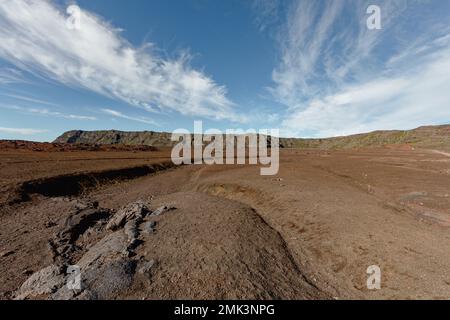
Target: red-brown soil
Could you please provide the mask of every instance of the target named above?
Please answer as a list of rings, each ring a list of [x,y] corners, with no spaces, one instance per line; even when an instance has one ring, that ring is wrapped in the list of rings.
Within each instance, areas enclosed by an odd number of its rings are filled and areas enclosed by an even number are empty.
[[[389,147],[385,148],[341,151],[281,150],[280,171],[277,176],[259,176],[259,166],[240,165],[216,166],[195,165],[179,167],[114,181],[105,180],[77,195],[57,197],[31,193],[29,200],[7,204],[7,199],[25,182],[61,175],[108,171],[167,162],[169,151],[77,151],[55,152],[6,149],[0,152],[0,179],[3,192],[0,231],[0,294],[3,299],[10,299],[29,275],[53,263],[48,242],[63,226],[75,203],[81,199],[97,200],[100,207],[115,210],[137,200],[149,201],[152,207],[167,205],[177,208],[155,218],[156,228],[154,234],[140,234],[141,245],[136,248],[134,260],[156,261],[149,278],[137,275],[128,289],[113,297],[118,298],[176,299],[180,298],[209,299],[225,298],[304,299],[448,299],[450,295],[450,256],[448,252],[450,232],[450,155],[439,151]],[[366,268],[371,265],[381,266],[381,290],[368,290]],[[85,238],[87,248],[109,233],[102,229],[101,233]]]

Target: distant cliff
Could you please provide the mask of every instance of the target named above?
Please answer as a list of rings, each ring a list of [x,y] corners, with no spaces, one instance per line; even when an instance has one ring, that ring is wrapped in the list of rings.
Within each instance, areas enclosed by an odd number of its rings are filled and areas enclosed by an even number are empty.
[[[339,137],[319,139],[280,138],[280,146],[284,148],[344,149],[352,148],[371,147],[390,145],[407,145],[412,147],[433,148],[445,150],[450,150],[450,125],[444,125],[440,126],[428,126],[422,127],[412,130],[377,131],[368,133]],[[177,143],[170,140],[171,133],[163,132],[144,131],[140,132],[126,132],[114,130],[96,131],[87,131],[76,130],[66,132],[55,140],[56,143],[110,144],[137,145],[146,145],[156,147],[170,147]]]
[[[158,147],[168,147],[173,146],[176,142],[170,141],[171,133],[147,131],[135,132],[127,132],[114,130],[94,131],[89,131],[75,130],[66,132],[59,137],[53,142],[58,143],[75,143],[98,144],[112,144],[135,145],[144,145]]]

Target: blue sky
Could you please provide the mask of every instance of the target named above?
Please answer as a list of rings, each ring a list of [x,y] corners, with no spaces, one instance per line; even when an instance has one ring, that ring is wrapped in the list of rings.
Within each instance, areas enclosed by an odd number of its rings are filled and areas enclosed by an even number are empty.
[[[122,1],[102,0],[64,1],[2,0],[0,7],[0,139],[20,139],[50,141],[66,130],[77,129],[93,130],[102,129],[171,131],[178,128],[193,129],[193,120],[204,120],[204,127],[223,129],[230,128],[280,128],[282,136],[319,137],[343,135],[382,129],[408,129],[423,125],[450,123],[450,0],[415,0],[364,1],[348,0],[322,1],[306,0],[292,1],[260,0],[248,1],[168,0],[138,0]],[[380,6],[382,30],[369,30],[366,25],[368,5]],[[74,4],[81,8],[79,29],[67,28],[67,7]]]

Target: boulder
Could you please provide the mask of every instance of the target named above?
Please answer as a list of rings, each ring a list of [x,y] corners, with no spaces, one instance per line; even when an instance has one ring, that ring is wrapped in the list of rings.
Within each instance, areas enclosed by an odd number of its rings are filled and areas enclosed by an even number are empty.
[[[142,227],[143,232],[150,234],[154,232],[155,231],[156,223],[155,221],[147,221],[149,222],[145,222]]]
[[[156,209],[157,210],[152,211],[151,215],[154,216],[158,216],[168,211],[170,211],[176,209],[175,207],[169,206],[162,206]]]
[[[107,224],[106,229],[111,230],[116,230],[124,226],[127,222],[136,218],[144,218],[147,214],[151,212],[146,202],[140,200],[135,202],[131,203],[117,211],[117,212],[111,219]]]
[[[22,285],[16,294],[16,299],[21,300],[31,297],[35,297],[41,295],[50,294],[54,292],[59,288],[64,285],[65,281],[65,277],[61,270],[62,269],[55,265],[51,265],[36,272],[29,277]]]

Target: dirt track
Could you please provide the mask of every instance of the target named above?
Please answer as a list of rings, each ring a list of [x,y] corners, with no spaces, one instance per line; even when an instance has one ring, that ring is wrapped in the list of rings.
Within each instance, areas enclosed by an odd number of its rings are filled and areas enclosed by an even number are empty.
[[[279,175],[275,177],[262,177],[257,166],[187,166],[133,179],[104,185],[82,196],[97,201],[101,207],[117,209],[128,203],[141,199],[149,200],[153,207],[166,203],[178,208],[158,218],[156,233],[142,238],[145,243],[136,249],[136,257],[156,260],[157,264],[149,282],[136,277],[131,288],[115,296],[119,298],[263,298],[307,299],[328,298],[374,299],[385,298],[427,298],[450,299],[450,257],[448,253],[450,218],[450,159],[447,155],[425,150],[384,149],[324,152],[320,151],[282,150]],[[66,197],[51,198],[33,194],[31,201],[3,207],[0,240],[2,259],[0,273],[3,298],[10,298],[31,273],[52,263],[46,241],[60,228],[73,203]],[[54,170],[59,174],[66,168],[59,162],[41,162],[32,168],[45,168],[14,177],[13,155],[8,154],[9,164],[2,160],[2,168],[9,168],[9,173],[2,170],[2,184],[9,186],[21,179],[34,179]],[[366,268],[371,265],[379,265],[382,272],[381,290],[370,291],[366,287]],[[137,160],[116,160],[115,167],[157,162],[151,153],[136,153]],[[88,171],[92,166],[99,170],[112,167],[110,162],[79,160],[77,171]],[[96,153],[83,153],[83,158],[98,157]]]

